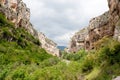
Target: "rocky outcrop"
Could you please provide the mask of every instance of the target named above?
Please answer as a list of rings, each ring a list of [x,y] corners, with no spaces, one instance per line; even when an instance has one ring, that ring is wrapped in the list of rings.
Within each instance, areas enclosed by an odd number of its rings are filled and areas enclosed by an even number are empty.
[[[89,36],[89,40],[90,46],[89,44],[89,49],[94,49],[94,43],[98,41],[100,39],[107,35],[114,35],[110,33],[112,33],[112,32],[109,28],[108,26],[109,22],[109,12],[106,12],[100,16],[97,17],[92,19],[91,21],[90,19],[89,28],[88,26],[89,30],[89,34],[88,32]]]
[[[114,33],[114,38],[120,42],[120,20],[119,20],[116,25]]]
[[[81,49],[88,48],[87,44],[88,45],[89,45],[88,40],[89,40],[88,29],[89,28],[85,28],[76,33],[75,34],[72,38],[67,52],[71,52],[75,53],[77,51]]]
[[[109,10],[109,20],[110,24],[109,22],[109,27],[111,27],[111,25],[114,29],[113,25],[114,27],[115,25],[118,21],[120,18],[120,0],[108,0],[108,4],[110,9]]]
[[[105,36],[112,36],[118,40],[119,40],[120,30],[119,28],[120,24],[120,1],[118,0],[108,0],[109,12],[106,13],[99,17],[100,20],[102,20],[94,23],[99,25],[98,28],[90,29],[92,28],[89,29],[89,34],[90,40],[89,40],[91,44],[90,47],[90,49],[94,49],[95,46],[94,45],[95,41],[96,43],[97,41]],[[97,36],[97,32],[94,31],[97,29],[98,33],[99,32]]]
[[[114,31],[114,38],[118,40],[119,42],[120,40],[120,0],[108,0],[108,3],[110,10],[109,16],[110,15],[109,19],[110,17],[109,22],[109,27],[113,27],[112,28]]]
[[[23,0],[1,0],[0,3],[0,12],[4,14],[8,20],[9,20],[15,24],[16,28],[19,27],[24,27],[27,31],[28,29],[28,33],[29,31],[33,36],[37,37],[37,31],[34,29],[33,28],[32,24],[30,22],[30,9],[26,7],[26,4],[21,1]]]
[[[81,49],[84,49],[89,50],[94,48],[94,42],[98,41],[100,39],[104,36],[108,34],[109,34],[109,32],[107,27],[109,20],[109,16],[108,18],[109,12],[105,12],[105,13],[101,15],[90,20],[89,25],[88,27],[81,30],[74,35],[71,40],[69,50],[71,52],[76,52]]]
[[[52,54],[52,55],[56,56],[60,56],[60,51],[61,50],[57,49],[57,44],[55,43],[51,40],[46,37],[43,33],[39,32],[38,34],[38,38],[42,44],[42,47]]]
[[[105,36],[112,36],[119,41],[120,41],[120,0],[108,0],[108,4],[110,9],[108,10],[110,11],[106,12],[100,16],[94,18],[90,20],[89,25],[87,28],[88,31],[85,31],[81,30],[75,34],[71,40],[70,45],[70,47],[68,48],[70,52],[75,52],[81,49],[82,48],[88,50],[94,49],[95,47],[94,43],[95,43],[99,40],[103,38]],[[87,34],[83,34],[86,32],[87,32]],[[81,40],[80,44],[79,41],[79,40]],[[87,40],[85,39],[83,38],[87,38]],[[79,36],[82,35],[84,36]],[[80,46],[81,45],[83,46]]]
[[[16,28],[21,27],[23,27],[25,29],[32,35],[36,38],[39,39],[42,45],[42,48],[44,48],[50,53],[53,55],[59,56],[59,50],[57,49],[57,45],[52,41],[45,37],[45,35],[36,31],[33,27],[33,26],[30,22],[30,9],[26,7],[26,6],[25,2],[24,4],[22,0],[0,0],[0,13],[4,14],[8,20],[9,20],[14,24]]]

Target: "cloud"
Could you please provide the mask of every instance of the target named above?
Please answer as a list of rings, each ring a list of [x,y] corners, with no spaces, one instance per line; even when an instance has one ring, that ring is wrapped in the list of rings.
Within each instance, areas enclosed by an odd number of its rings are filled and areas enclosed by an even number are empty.
[[[102,14],[103,13],[108,10],[107,1],[107,0],[74,0],[23,0],[31,10],[31,21],[35,28],[39,31],[45,33],[46,36],[54,41],[59,45],[64,45],[66,46],[70,40],[69,36],[70,37],[71,35],[69,34],[76,32],[74,31],[78,31],[82,28],[86,26],[88,26],[89,20],[92,18]]]
[[[60,46],[66,45],[70,42],[68,42],[72,37],[75,33],[77,31],[72,31],[67,33],[66,33],[59,36],[53,38],[56,42],[61,43]]]

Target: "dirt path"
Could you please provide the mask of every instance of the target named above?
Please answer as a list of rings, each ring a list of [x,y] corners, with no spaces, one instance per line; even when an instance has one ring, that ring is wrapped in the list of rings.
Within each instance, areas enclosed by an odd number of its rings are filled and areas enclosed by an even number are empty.
[[[120,80],[120,76],[119,76],[114,79],[112,80]]]

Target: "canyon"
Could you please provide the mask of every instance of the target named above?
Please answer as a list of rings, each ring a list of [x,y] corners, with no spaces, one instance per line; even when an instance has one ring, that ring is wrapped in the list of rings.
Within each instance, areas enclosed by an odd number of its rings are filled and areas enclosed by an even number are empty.
[[[88,26],[75,33],[70,42],[69,47],[65,49],[65,51],[61,51],[57,48],[62,46],[57,47],[57,44],[51,40],[46,37],[45,34],[34,29],[34,27],[30,21],[30,9],[26,7],[26,4],[21,0],[0,0],[0,80],[118,80],[120,77],[120,23],[120,0],[108,0],[109,11],[108,11],[97,17],[91,19]],[[63,50],[64,46],[60,49]]]

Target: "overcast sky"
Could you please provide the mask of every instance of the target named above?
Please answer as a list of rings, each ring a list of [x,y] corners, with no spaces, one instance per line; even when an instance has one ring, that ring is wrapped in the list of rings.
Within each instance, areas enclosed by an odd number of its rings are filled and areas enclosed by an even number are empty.
[[[43,32],[47,37],[51,39],[59,45],[62,46],[67,46],[70,40],[70,39],[75,32],[80,30],[81,29],[86,26],[88,26],[89,20],[92,18],[102,14],[109,9],[108,8],[107,0],[23,0],[27,5],[27,7],[29,7],[31,11],[31,22],[34,26],[34,28],[41,32]]]

